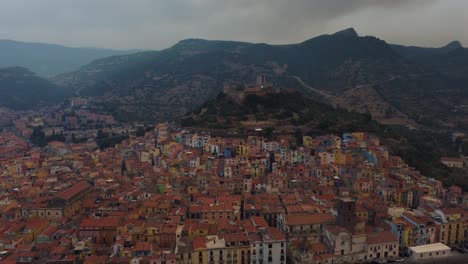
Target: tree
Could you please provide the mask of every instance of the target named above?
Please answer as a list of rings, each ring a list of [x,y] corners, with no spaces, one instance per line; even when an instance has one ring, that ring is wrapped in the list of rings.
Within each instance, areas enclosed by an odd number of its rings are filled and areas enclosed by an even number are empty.
[[[136,132],[136,136],[139,137],[143,137],[145,134],[145,129],[142,127],[138,127],[137,131]]]
[[[47,145],[47,141],[44,132],[42,131],[42,127],[35,127],[31,136],[30,139],[33,144],[38,146],[41,147]]]
[[[101,129],[100,128],[97,132],[97,138],[100,139],[105,137],[105,135]]]
[[[302,130],[298,128],[299,129],[296,129],[294,134],[296,139],[296,145],[300,146],[303,145],[303,134]]]
[[[263,134],[266,139],[271,140],[274,130],[274,128],[270,127],[268,127],[263,130]]]

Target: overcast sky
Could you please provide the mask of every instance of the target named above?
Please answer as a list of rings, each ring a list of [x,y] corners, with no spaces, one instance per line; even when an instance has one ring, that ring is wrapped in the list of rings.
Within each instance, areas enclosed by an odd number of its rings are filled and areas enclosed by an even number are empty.
[[[160,49],[168,47],[185,38],[198,38],[263,42],[275,44],[296,43],[321,34],[330,33],[353,26],[360,35],[373,35],[392,43],[425,46],[442,46],[453,40],[460,40],[464,46],[468,46],[468,0],[0,0],[0,39],[10,39],[61,44],[69,46],[113,48],[120,49]]]

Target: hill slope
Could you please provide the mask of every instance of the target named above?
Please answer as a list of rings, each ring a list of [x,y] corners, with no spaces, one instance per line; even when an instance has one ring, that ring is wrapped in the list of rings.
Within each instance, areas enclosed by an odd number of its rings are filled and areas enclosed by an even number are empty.
[[[257,74],[265,74],[269,81],[277,85],[297,88],[305,93],[320,97],[327,93],[325,101],[352,110],[370,114],[381,122],[404,124],[422,123],[430,126],[451,127],[466,123],[462,115],[452,116],[454,106],[468,104],[464,80],[445,72],[442,67],[422,62],[414,56],[407,55],[416,52],[403,52],[406,48],[392,46],[374,37],[359,37],[354,29],[348,29],[329,35],[322,35],[297,44],[284,45],[191,39],[184,40],[169,48],[158,52],[146,52],[97,60],[78,71],[57,76],[50,80],[60,85],[73,87],[82,95],[95,97],[98,110],[110,112],[122,120],[140,120],[151,121],[177,118],[201,104],[207,99],[215,97],[225,84],[252,82]],[[439,52],[424,51],[420,53],[433,55]],[[446,67],[451,74],[457,67]],[[455,44],[446,49],[456,51]],[[459,64],[468,64],[462,59]]]
[[[468,78],[468,49],[464,48],[459,41],[453,41],[443,47],[437,48],[426,48],[396,45],[391,45],[392,48],[399,54],[412,60],[428,67],[431,67],[446,75],[465,79]]]
[[[387,146],[393,154],[400,156],[412,166],[421,171],[424,175],[442,180],[446,185],[457,184],[468,190],[468,180],[462,170],[452,169],[446,167],[440,163],[440,157],[446,155],[455,148],[448,134],[440,133],[434,133],[422,130],[411,130],[403,127],[382,125],[371,119],[369,115],[338,109],[314,100],[297,92],[289,92],[271,93],[264,96],[252,95],[247,96],[244,101],[240,102],[225,94],[220,94],[214,99],[210,100],[181,119],[181,126],[191,130],[208,131],[224,135],[232,131],[240,132],[262,127],[265,136],[272,136],[271,131],[280,131],[284,133],[299,135],[303,134],[318,135],[333,133],[339,135],[346,132],[363,131],[378,135],[382,143]]]
[[[370,116],[346,111],[343,109],[336,109],[326,104],[311,99],[296,91],[288,90],[281,90],[283,91],[269,93],[263,96],[253,94],[246,96],[242,102],[236,101],[229,96],[223,93],[219,94],[216,98],[208,101],[192,112],[184,116],[181,120],[181,124],[186,127],[221,129],[246,129],[274,127],[281,128],[291,132],[297,129],[309,129],[313,128],[317,133],[328,133],[332,132],[339,133],[346,131],[365,130],[369,124],[376,125],[376,123],[371,121]]]
[[[65,98],[68,92],[62,88],[52,83],[45,79],[39,77],[27,69],[19,67],[11,67],[9,68],[4,68],[0,69],[0,106],[3,106],[18,110],[29,109],[40,106],[58,103]]]
[[[96,61],[75,72],[53,77],[52,81],[60,85],[75,87],[82,95],[101,96],[112,111],[124,119],[137,116],[141,118],[146,117],[145,112],[151,112],[154,119],[160,119],[178,117],[207,99],[216,96],[225,83],[244,83],[255,78],[260,73],[267,75],[269,80],[277,85],[298,86],[294,76],[300,76],[303,81],[335,94],[339,94],[349,86],[371,83],[401,75],[418,69],[392,50],[385,42],[373,37],[358,37],[353,28],[330,35],[323,35],[298,44],[284,45],[273,45],[226,41],[212,41],[197,39],[183,40],[172,47],[158,52],[144,52],[123,56],[117,56]]]
[[[104,49],[84,48],[71,48],[53,44],[31,43],[8,40],[0,40],[0,68],[17,66],[27,68],[41,76],[46,77],[77,70],[80,67],[100,58],[131,53],[133,51],[124,51]]]

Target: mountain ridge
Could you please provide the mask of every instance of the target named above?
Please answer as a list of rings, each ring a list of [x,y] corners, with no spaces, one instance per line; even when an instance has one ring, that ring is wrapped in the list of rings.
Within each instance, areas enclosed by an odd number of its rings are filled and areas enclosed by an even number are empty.
[[[430,121],[430,115],[435,113],[439,123],[443,123],[444,117],[439,112],[445,115],[451,110],[446,101],[461,97],[461,87],[464,81],[460,79],[463,72],[456,69],[468,64],[454,56],[448,56],[453,52],[464,52],[457,43],[453,43],[444,48],[424,48],[393,45],[373,36],[359,36],[354,28],[350,28],[331,34],[321,35],[298,43],[278,45],[232,41],[193,39],[181,40],[169,48],[155,52],[143,52],[122,56],[116,56],[95,61],[77,71],[56,76],[50,80],[60,85],[79,88],[82,96],[95,96],[100,103],[105,102],[107,110],[124,118],[120,120],[129,120],[138,115],[142,120],[150,116],[147,112],[154,112],[152,121],[178,118],[206,100],[215,97],[222,89],[224,85],[241,84],[252,81],[260,74],[265,75],[273,83],[279,86],[291,87],[318,96],[298,83],[295,77],[299,77],[305,83],[338,99],[330,104],[341,106],[358,105],[352,109],[374,114],[413,120],[420,122]],[[370,112],[366,103],[366,91],[373,93],[378,99]],[[438,65],[433,62],[437,56],[443,56],[444,63]],[[455,94],[435,95],[450,90],[456,90]],[[414,107],[414,101],[422,102],[420,109]],[[424,92],[420,91],[420,85],[426,86]],[[420,58],[414,54],[419,53],[425,55]],[[458,98],[454,104],[463,104]],[[407,120],[402,120],[401,124],[408,124]],[[125,102],[117,97],[126,97]],[[438,111],[431,111],[431,106]],[[399,113],[395,117],[392,113]]]
[[[27,68],[15,66],[15,67],[0,68],[0,105],[8,107],[17,110],[25,110],[59,103],[70,94],[70,91],[64,89],[38,76]]]
[[[138,50],[116,50],[100,48],[92,48],[70,47],[61,45],[35,42],[27,42],[5,39],[0,39],[0,67],[8,67],[21,66],[29,69],[41,76],[46,77],[70,71],[76,70],[80,67],[96,59],[116,55],[121,55],[135,52]]]

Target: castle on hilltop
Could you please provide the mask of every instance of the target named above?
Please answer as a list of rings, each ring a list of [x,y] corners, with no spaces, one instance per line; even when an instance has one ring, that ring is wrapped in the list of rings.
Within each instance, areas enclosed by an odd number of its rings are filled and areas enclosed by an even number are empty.
[[[223,92],[228,96],[238,103],[242,103],[247,96],[251,95],[264,96],[267,94],[275,93],[279,93],[283,90],[278,87],[275,87],[270,83],[267,82],[265,75],[258,75],[257,78],[256,84],[252,86],[238,85],[225,85]]]

